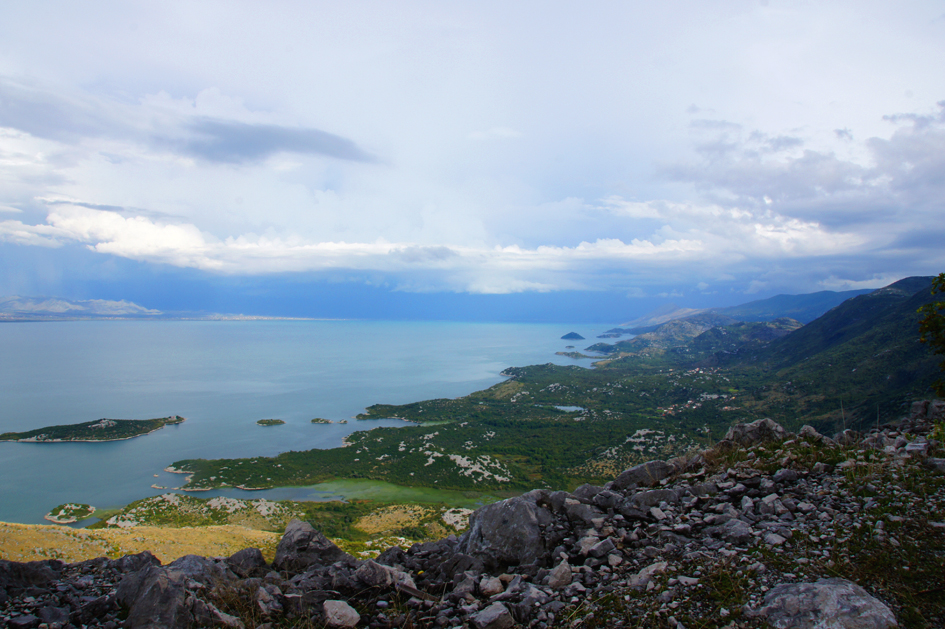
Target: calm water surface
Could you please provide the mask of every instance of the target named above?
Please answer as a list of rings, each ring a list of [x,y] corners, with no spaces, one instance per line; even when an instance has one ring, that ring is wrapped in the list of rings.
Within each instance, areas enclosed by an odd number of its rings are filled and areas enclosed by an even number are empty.
[[[108,418],[141,419],[179,414],[188,421],[132,440],[102,443],[27,444],[0,442],[0,521],[42,523],[44,513],[63,502],[82,502],[109,509],[160,492],[150,485],[178,486],[184,477],[163,472],[163,468],[177,459],[272,455],[289,450],[339,447],[345,434],[378,426],[401,426],[398,420],[359,422],[351,418],[373,403],[404,403],[437,397],[458,397],[502,381],[499,373],[507,367],[543,363],[590,365],[586,362],[554,355],[570,344],[583,349],[611,325],[488,324],[344,321],[162,322],[123,321],[97,322],[0,323],[0,433]],[[196,494],[324,500],[325,494],[297,487],[260,492],[222,491]],[[282,418],[286,425],[262,428],[254,422],[264,418]],[[347,424],[312,425],[313,417],[351,421]],[[573,329],[586,337],[587,341],[564,341],[559,338]]]

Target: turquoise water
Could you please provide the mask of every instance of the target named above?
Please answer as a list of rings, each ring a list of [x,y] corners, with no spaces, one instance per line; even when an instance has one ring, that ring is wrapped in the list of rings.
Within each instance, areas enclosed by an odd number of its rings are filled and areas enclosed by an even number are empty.
[[[288,321],[216,322],[159,321],[0,323],[0,432],[28,430],[51,425],[77,423],[106,417],[137,419],[181,414],[187,421],[132,440],[102,443],[29,444],[0,442],[0,521],[38,523],[53,506],[75,501],[106,509],[163,492],[150,486],[178,486],[184,477],[163,472],[163,468],[179,459],[273,455],[283,451],[338,447],[346,434],[376,426],[401,426],[399,420],[355,421],[352,417],[373,403],[403,403],[437,397],[458,397],[502,381],[499,373],[508,366],[548,363],[590,365],[554,353],[575,342],[559,339],[572,329],[586,337],[580,349],[611,325],[505,324],[473,324],[442,322]],[[261,492],[221,491],[196,494],[306,499],[325,498],[320,492],[295,487]],[[283,426],[261,427],[254,422],[265,417],[286,420]],[[311,424],[313,417],[350,421],[346,424]]]

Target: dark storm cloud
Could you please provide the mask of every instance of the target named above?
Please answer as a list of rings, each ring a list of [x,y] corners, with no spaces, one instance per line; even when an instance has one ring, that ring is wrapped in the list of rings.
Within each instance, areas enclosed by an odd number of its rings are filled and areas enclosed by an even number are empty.
[[[195,135],[184,142],[182,149],[190,155],[215,162],[238,163],[258,161],[280,152],[322,155],[339,159],[362,162],[375,162],[376,158],[362,149],[354,142],[346,138],[316,129],[306,128],[294,128],[264,124],[248,124],[240,122],[202,119],[186,125]]]

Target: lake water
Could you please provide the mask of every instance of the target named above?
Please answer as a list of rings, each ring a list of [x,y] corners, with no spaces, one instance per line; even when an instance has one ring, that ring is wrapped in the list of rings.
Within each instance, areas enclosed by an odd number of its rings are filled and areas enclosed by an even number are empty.
[[[443,322],[294,321],[215,322],[193,321],[84,321],[0,324],[0,433],[109,418],[136,419],[180,415],[188,421],[138,438],[118,442],[41,444],[0,442],[0,521],[38,523],[53,506],[74,501],[106,509],[163,492],[150,485],[179,486],[184,477],[163,472],[163,468],[179,459],[261,456],[292,450],[340,447],[343,436],[372,426],[403,426],[398,420],[356,421],[352,417],[373,403],[404,403],[438,397],[458,397],[502,381],[500,372],[507,367],[544,363],[589,365],[590,361],[554,355],[570,344],[581,350],[612,325],[474,324]],[[323,500],[328,496],[312,489],[284,488],[261,492],[223,491],[194,494]],[[266,418],[283,419],[286,425],[262,428],[254,422]],[[559,338],[570,330],[581,333],[587,341],[566,341]],[[347,424],[311,424],[314,417],[351,421]]]

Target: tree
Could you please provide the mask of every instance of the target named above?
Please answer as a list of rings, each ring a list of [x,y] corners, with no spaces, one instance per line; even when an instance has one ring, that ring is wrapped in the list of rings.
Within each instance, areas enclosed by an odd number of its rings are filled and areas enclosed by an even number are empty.
[[[926,316],[920,321],[920,341],[928,346],[936,354],[945,355],[945,301],[934,301],[920,307],[918,311]],[[940,273],[932,282],[931,294],[945,293],[945,273]],[[945,376],[935,382],[932,387],[940,397],[945,397]],[[945,359],[940,365],[941,372],[945,373]]]

